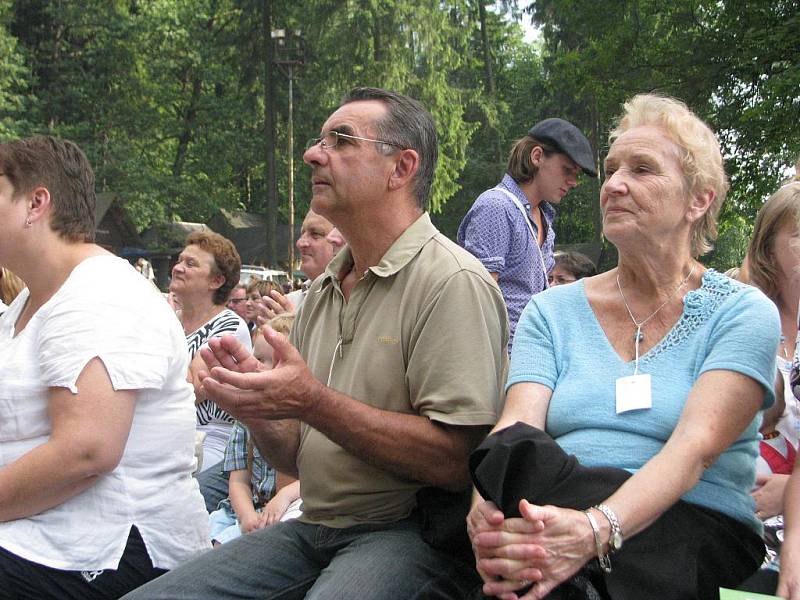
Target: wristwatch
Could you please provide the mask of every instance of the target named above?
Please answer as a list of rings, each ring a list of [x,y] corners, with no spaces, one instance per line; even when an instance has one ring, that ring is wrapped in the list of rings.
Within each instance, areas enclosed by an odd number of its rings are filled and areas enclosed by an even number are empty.
[[[598,504],[593,507],[602,513],[610,523],[611,529],[609,541],[609,550],[611,553],[621,550],[623,543],[623,536],[618,518],[612,509],[608,506],[604,504]]]

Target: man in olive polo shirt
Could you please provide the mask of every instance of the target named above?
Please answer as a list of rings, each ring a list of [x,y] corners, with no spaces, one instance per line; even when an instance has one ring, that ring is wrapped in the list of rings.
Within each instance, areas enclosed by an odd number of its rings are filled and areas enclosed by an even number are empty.
[[[367,598],[399,600],[405,598],[462,598],[479,583],[472,567],[423,542],[415,495],[423,486],[465,491],[469,485],[467,457],[498,417],[505,369],[508,320],[501,292],[489,274],[475,258],[437,232],[425,211],[437,158],[436,132],[431,117],[417,101],[382,89],[354,89],[322,127],[321,137],[311,142],[303,158],[312,169],[313,209],[339,227],[348,244],[312,285],[288,341],[271,331],[264,332],[274,350],[275,368],[268,372],[231,337],[213,343],[203,357],[214,367],[204,383],[207,394],[247,425],[264,457],[278,470],[300,477],[304,516],[248,534],[163,576],[131,596],[137,598]]]

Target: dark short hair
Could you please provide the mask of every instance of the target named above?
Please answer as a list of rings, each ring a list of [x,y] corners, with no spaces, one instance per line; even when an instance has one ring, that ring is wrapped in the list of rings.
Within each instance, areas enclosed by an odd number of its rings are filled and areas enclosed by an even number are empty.
[[[438,157],[438,143],[435,125],[431,116],[421,103],[414,99],[398,93],[377,88],[359,87],[353,89],[343,97],[340,107],[355,101],[376,100],[383,102],[388,108],[387,115],[374,124],[376,136],[384,141],[393,143],[403,148],[415,150],[419,156],[419,167],[415,177],[413,192],[419,207],[423,210],[427,210]],[[392,146],[385,146],[386,151],[391,151]]]
[[[573,251],[558,251],[554,255],[555,266],[558,266],[574,275],[576,280],[596,275],[596,267],[589,257],[581,253]]]
[[[225,279],[221,287],[215,290],[213,297],[214,304],[219,305],[225,304],[232,290],[239,282],[241,266],[241,259],[233,243],[228,239],[214,232],[206,231],[197,231],[192,233],[187,238],[185,246],[196,245],[213,256],[214,260],[214,275],[222,274]]]
[[[530,135],[527,135],[516,141],[510,152],[507,169],[507,173],[519,184],[524,184],[533,180],[538,172],[538,168],[531,161],[530,155],[533,149],[537,146],[541,147],[546,158],[547,157],[557,153],[563,153],[553,145],[542,141]]]
[[[0,144],[0,171],[7,177],[14,188],[14,196],[25,194],[38,187],[45,187],[50,194],[51,207],[50,228],[63,238],[75,242],[93,242],[95,237],[95,203],[94,174],[87,158],[83,152],[75,143],[50,136],[36,136],[29,138],[16,140]]]

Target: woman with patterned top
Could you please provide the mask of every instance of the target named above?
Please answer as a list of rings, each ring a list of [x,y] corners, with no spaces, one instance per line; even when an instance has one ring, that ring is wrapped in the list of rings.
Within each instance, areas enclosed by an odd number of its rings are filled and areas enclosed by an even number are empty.
[[[194,385],[197,422],[197,430],[205,433],[201,471],[220,463],[234,421],[232,417],[204,395],[197,372],[207,369],[198,351],[212,338],[232,333],[245,347],[252,348],[250,335],[246,323],[225,305],[231,290],[238,283],[241,265],[240,257],[231,241],[218,234],[206,231],[189,234],[185,247],[172,270],[172,276],[169,290],[179,300],[181,308],[177,313],[185,332],[190,362],[188,380]]]
[[[750,491],[755,481],[755,459],[758,449],[758,411],[772,405],[779,326],[776,308],[760,291],[705,268],[696,258],[708,250],[716,232],[716,218],[728,187],[719,144],[711,129],[678,100],[642,94],[627,102],[622,118],[612,133],[600,198],[604,234],[620,252],[616,269],[535,295],[521,315],[513,349],[504,411],[494,431],[473,456],[473,474],[479,494],[467,522],[485,594],[512,598],[717,599],[719,586],[734,587],[757,569],[765,553]]]

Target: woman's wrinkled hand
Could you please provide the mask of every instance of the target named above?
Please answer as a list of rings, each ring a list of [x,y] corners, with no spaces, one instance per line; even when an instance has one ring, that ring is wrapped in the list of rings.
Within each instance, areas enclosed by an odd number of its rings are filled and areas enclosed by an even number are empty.
[[[521,519],[506,519],[502,526],[481,531],[473,537],[473,547],[477,548],[478,568],[485,581],[483,592],[487,595],[496,596],[504,600],[540,600],[583,567],[596,553],[592,531],[586,516],[580,511],[550,506],[536,506],[523,499],[520,503]],[[533,583],[528,591],[522,589]]]
[[[524,560],[531,550],[527,537],[540,531],[543,525],[529,522],[522,518],[506,518],[493,502],[481,501],[474,506],[467,517],[467,527],[476,561],[476,567],[485,584],[484,589],[486,593],[487,586],[503,583],[506,590],[517,590],[528,586],[539,573],[528,573],[528,578],[521,576],[515,580],[501,581],[501,575],[496,571],[499,564],[509,559]],[[490,564],[490,570],[484,569],[484,564]],[[539,548],[534,548],[532,552],[537,553]],[[487,563],[484,561],[496,561]]]

